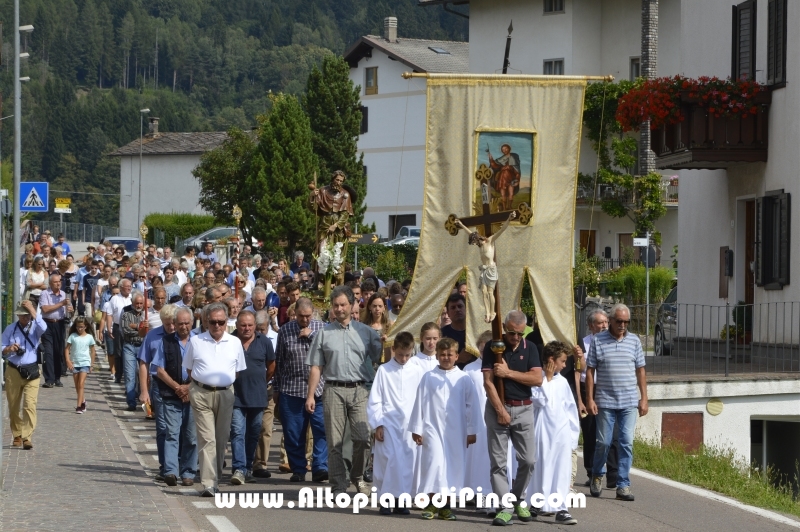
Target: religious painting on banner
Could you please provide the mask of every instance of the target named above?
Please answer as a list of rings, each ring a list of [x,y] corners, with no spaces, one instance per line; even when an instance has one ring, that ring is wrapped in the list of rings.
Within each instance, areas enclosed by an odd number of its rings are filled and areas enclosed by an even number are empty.
[[[531,131],[522,132],[500,131],[477,131],[475,135],[476,141],[476,176],[473,211],[476,215],[482,213],[482,185],[488,180],[491,213],[507,212],[517,208],[522,203],[532,206],[533,175],[535,147],[535,132]]]
[[[491,320],[495,339],[496,316],[503,317],[511,310],[519,308],[523,279],[528,276],[543,339],[575,342],[572,278],[575,202],[586,77],[453,74],[412,74],[427,77],[427,109],[425,185],[419,250],[413,280],[403,310],[392,328],[391,336],[400,331],[419,331],[424,322],[437,321],[457,279],[467,273],[466,349],[476,354],[476,340]]]

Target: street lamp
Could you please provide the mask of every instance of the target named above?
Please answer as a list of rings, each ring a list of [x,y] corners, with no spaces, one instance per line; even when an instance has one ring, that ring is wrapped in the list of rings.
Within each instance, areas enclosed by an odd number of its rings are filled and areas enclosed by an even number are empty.
[[[138,195],[137,210],[137,226],[142,225],[141,212],[141,204],[142,182],[142,164],[143,142],[143,119],[144,115],[150,112],[150,108],[140,109],[140,150],[139,173]]]

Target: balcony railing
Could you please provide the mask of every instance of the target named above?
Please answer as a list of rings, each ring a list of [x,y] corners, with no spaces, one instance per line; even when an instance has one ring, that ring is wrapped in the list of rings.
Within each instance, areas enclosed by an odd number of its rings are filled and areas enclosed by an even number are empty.
[[[619,200],[625,204],[632,204],[636,203],[636,191],[612,185],[600,184],[592,191],[592,187],[578,187],[576,198],[576,204],[579,206],[587,206],[593,203],[598,206],[603,200]],[[661,201],[668,206],[678,206],[678,181],[662,181]]]
[[[757,114],[746,113],[738,116],[716,118],[712,116],[687,95],[682,95],[681,104],[684,120],[676,124],[667,125],[653,131],[651,138],[651,149],[656,153],[656,167],[664,169],[714,169],[727,168],[730,164],[767,161],[768,150],[767,123],[772,92],[766,91],[757,94],[754,101],[759,105]]]

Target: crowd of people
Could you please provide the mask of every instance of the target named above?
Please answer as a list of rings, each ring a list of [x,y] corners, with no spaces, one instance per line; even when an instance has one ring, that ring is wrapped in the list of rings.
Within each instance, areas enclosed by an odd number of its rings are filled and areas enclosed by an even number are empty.
[[[16,309],[17,320],[2,332],[2,353],[8,364],[5,380],[14,446],[32,449],[39,388],[62,387],[61,378],[72,374],[76,391],[75,414],[87,413],[83,383],[97,367],[96,346],[103,346],[114,383],[124,386],[127,408],[154,420],[159,464],[156,480],[170,486],[202,484],[201,496],[214,497],[222,480],[228,443],[232,454],[229,482],[237,486],[272,476],[269,453],[275,418],[282,424],[281,457],[277,469],[293,482],[328,482],[335,496],[352,486],[370,496],[372,482],[381,500],[380,514],[410,513],[402,495],[449,493],[466,488],[498,497],[487,497],[484,510],[498,526],[554,515],[556,523],[576,524],[566,505],[576,480],[578,437],[583,432],[583,462],[591,495],[600,496],[604,482],[622,501],[632,501],[629,474],[636,417],[648,413],[643,351],[637,335],[627,333],[631,312],[623,305],[590,313],[587,324],[591,333],[578,346],[557,341],[544,344],[534,320],[517,309],[504,317],[503,332],[504,353],[498,358],[491,349],[491,330],[478,335],[478,350],[466,346],[466,285],[460,282],[448,297],[439,321],[427,323],[418,331],[395,331],[393,325],[402,310],[410,280],[382,281],[370,267],[360,272],[346,268],[344,283],[334,288],[324,310],[303,293],[317,288],[316,276],[301,251],[290,260],[252,253],[249,245],[223,265],[210,244],[175,257],[171,249],[140,245],[134,252],[106,241],[90,248],[77,264],[66,241],[33,229],[21,266],[22,301]],[[422,511],[422,518],[456,519],[452,507],[431,504]],[[539,506],[519,503],[534,494],[544,494]]]

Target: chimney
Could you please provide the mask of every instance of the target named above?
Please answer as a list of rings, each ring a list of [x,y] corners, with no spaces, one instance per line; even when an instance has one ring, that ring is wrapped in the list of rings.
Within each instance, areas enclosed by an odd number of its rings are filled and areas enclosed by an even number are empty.
[[[386,17],[384,20],[384,39],[390,42],[397,42],[397,17]]]
[[[159,135],[158,129],[159,117],[149,117],[149,136],[154,137],[158,137]]]

